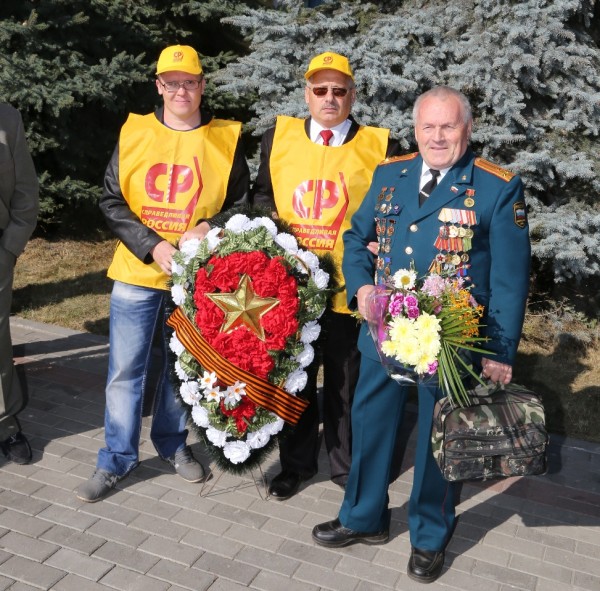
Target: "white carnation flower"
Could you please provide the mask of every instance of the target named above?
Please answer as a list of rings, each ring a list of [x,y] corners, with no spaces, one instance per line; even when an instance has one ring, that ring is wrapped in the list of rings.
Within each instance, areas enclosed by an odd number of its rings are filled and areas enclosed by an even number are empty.
[[[206,436],[208,440],[216,446],[222,448],[226,444],[227,438],[227,432],[218,430],[211,426],[206,429]]]
[[[229,219],[225,225],[226,229],[238,234],[249,229],[250,229],[250,220],[246,215],[242,214],[235,214]]]
[[[193,405],[200,400],[202,396],[199,390],[199,386],[198,382],[194,381],[188,381],[181,384],[180,389],[180,393],[183,400],[186,404]]]
[[[308,321],[302,328],[300,339],[302,343],[306,344],[315,341],[319,337],[321,329],[320,325],[315,321]]]
[[[288,252],[295,255],[298,251],[298,243],[296,238],[292,235],[288,233],[280,233],[275,237],[275,241],[279,246],[283,248]]]
[[[266,228],[270,235],[274,238],[278,235],[277,227],[273,220],[267,217],[261,217],[256,219],[256,227],[262,226]]]
[[[174,365],[175,372],[177,376],[181,381],[185,381],[189,380],[189,377],[181,365],[179,361],[180,360],[177,360]]]
[[[317,269],[313,275],[313,279],[315,283],[319,289],[323,289],[327,288],[329,281],[330,277],[328,273],[321,269]]]
[[[300,364],[302,368],[306,367],[311,364],[315,356],[315,352],[313,347],[309,344],[305,344],[305,346],[302,352],[295,356],[295,360]]]
[[[208,232],[205,237],[209,251],[215,250],[222,240],[220,236],[222,229],[219,227],[214,227]]]
[[[312,252],[305,250],[300,249],[297,253],[298,258],[308,267],[309,271],[314,274],[319,268],[319,260],[317,256]],[[297,267],[305,272],[306,270],[303,265],[299,263]]]
[[[175,276],[180,276],[184,273],[185,269],[185,267],[178,262],[174,259],[173,258],[171,267],[172,273]]]
[[[194,238],[186,241],[179,249],[183,256],[184,262],[186,265],[194,258],[197,253],[200,243],[199,239]]]
[[[169,344],[171,350],[179,357],[185,350],[184,346],[178,338],[175,332],[174,332],[171,337]]]
[[[265,430],[271,437],[279,433],[283,428],[285,424],[284,420],[276,415],[272,414],[272,415],[276,420],[263,426],[261,430]]]
[[[241,441],[233,441],[225,444],[224,447],[224,455],[231,463],[236,464],[244,462],[248,458],[250,454],[250,448],[245,442]]]
[[[270,439],[270,435],[264,427],[259,430],[248,434],[246,441],[247,445],[252,449],[256,449],[264,447]]]
[[[210,425],[208,416],[208,412],[206,408],[200,405],[194,405],[192,408],[191,414],[193,422],[200,427],[204,428],[208,428]]]
[[[294,393],[302,391],[305,387],[307,382],[307,373],[303,370],[297,369],[288,376],[284,387],[286,391],[290,393]]]
[[[182,306],[185,301],[186,292],[183,286],[178,284],[174,284],[171,289],[171,293],[173,301],[178,306]]]

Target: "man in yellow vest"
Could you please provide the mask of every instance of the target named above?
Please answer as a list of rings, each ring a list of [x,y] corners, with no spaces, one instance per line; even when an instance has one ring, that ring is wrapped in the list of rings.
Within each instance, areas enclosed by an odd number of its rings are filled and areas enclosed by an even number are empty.
[[[397,143],[389,141],[389,130],[359,125],[349,114],[356,97],[354,77],[347,58],[333,52],[325,52],[313,58],[305,74],[306,83],[305,98],[310,114],[306,120],[283,116],[278,117],[274,128],[267,130],[262,138],[260,164],[253,192],[253,204],[271,207],[279,217],[288,222],[300,243],[317,254],[329,253],[333,256],[340,286],[345,284],[340,272],[343,252],[342,234],[350,227],[350,219],[361,203],[371,181],[373,170],[386,157],[398,151]],[[347,308],[345,291],[335,295],[332,309],[323,316],[320,349],[324,373],[323,396],[324,437],[329,457],[332,481],[344,488],[351,462],[351,433],[350,412],[360,359],[356,344],[360,327]],[[268,494],[279,500],[288,499],[296,493],[302,481],[310,479],[318,471],[319,429],[319,412],[317,402],[317,362],[302,395],[311,401],[297,426],[281,436],[280,443],[281,473],[272,480]]]
[[[158,60],[156,86],[163,104],[155,113],[142,116],[131,114],[122,128],[118,144],[107,169],[100,206],[110,229],[120,239],[107,275],[115,281],[111,296],[109,365],[106,392],[105,435],[106,446],[99,451],[96,469],[91,478],[79,487],[76,497],[87,502],[95,502],[103,498],[138,465],[143,401],[149,375],[155,334],[161,333],[161,365],[153,374],[158,376],[150,437],[160,457],[172,465],[178,475],[190,482],[201,482],[207,477],[204,468],[196,461],[187,445],[186,411],[170,385],[167,357],[169,333],[165,326],[166,311],[170,298],[168,285],[173,255],[186,240],[202,236],[207,230],[205,218],[247,201],[249,174],[240,139],[241,123],[213,118],[201,105],[205,82],[198,54],[192,47],[177,45],[164,49]]]

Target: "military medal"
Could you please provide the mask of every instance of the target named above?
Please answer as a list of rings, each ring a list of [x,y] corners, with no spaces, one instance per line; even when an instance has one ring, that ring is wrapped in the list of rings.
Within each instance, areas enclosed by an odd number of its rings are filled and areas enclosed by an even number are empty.
[[[452,217],[451,210],[447,208],[442,208],[439,213],[438,218],[441,222],[448,223],[452,221]]]
[[[444,224],[440,226],[434,244],[439,253],[429,267],[431,272],[451,274],[468,279],[467,274],[470,264],[467,264],[470,258],[467,252],[471,249],[474,232],[471,227],[477,224],[476,212],[470,209],[441,208],[437,218]],[[473,207],[475,203],[474,196],[476,191],[471,188],[466,190],[465,207]]]
[[[472,189],[467,189],[465,193],[466,193],[467,197],[464,201],[464,205],[469,208],[474,206],[475,202],[473,198],[475,194],[475,189],[470,188]]]

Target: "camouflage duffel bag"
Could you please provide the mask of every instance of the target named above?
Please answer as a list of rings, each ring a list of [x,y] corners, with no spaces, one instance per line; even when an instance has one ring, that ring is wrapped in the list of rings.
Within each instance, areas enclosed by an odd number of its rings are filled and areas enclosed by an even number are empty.
[[[434,411],[432,435],[433,453],[445,479],[449,481],[482,480],[515,476],[544,474],[547,465],[546,452],[548,437],[545,425],[545,413],[540,398],[534,393],[521,386],[512,383],[505,386],[493,384],[486,386],[480,385],[469,391],[473,405],[466,407],[455,407],[446,397],[437,402]]]

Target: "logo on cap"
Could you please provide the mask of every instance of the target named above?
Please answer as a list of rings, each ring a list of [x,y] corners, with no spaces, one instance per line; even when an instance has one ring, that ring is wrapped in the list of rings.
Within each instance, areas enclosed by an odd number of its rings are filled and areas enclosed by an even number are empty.
[[[175,62],[179,62],[183,60],[184,56],[184,53],[181,51],[177,51],[173,53],[173,58]]]
[[[331,56],[325,56],[323,60],[323,63],[326,64],[331,64],[333,61],[333,57]]]

